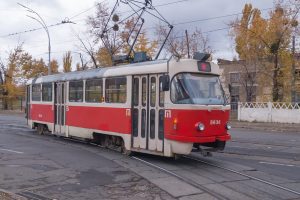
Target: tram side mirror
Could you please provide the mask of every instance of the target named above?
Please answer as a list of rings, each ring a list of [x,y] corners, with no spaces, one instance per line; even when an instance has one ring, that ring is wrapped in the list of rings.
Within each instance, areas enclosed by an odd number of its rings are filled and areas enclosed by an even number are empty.
[[[168,75],[164,75],[162,76],[161,77],[161,82],[160,80],[161,84],[161,87],[162,91],[169,91],[170,87],[170,79]]]

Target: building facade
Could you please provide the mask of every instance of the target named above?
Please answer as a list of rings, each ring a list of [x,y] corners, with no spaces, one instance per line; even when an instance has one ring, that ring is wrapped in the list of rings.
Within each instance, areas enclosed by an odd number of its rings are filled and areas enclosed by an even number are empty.
[[[218,63],[220,67],[221,75],[221,81],[225,90],[226,95],[231,103],[244,102],[263,102],[272,101],[272,93],[273,85],[272,87],[273,79],[272,81],[273,76],[272,67],[266,67],[263,69],[268,69],[272,71],[261,70],[261,66],[250,65],[241,60],[233,61],[218,59]],[[300,57],[296,57],[295,78],[295,102],[300,102]],[[290,101],[291,91],[291,81],[286,78],[285,83],[280,90],[280,95],[284,96],[284,101]]]

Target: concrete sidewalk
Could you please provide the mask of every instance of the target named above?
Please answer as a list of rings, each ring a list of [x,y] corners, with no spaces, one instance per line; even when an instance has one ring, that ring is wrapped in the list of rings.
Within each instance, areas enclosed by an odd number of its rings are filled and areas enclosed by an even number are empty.
[[[3,190],[0,189],[0,199],[3,200],[27,200],[27,198],[23,197],[20,196],[7,191]]]
[[[243,128],[248,129],[261,130],[279,132],[290,132],[299,133],[300,135],[300,124],[296,124],[278,123],[252,122],[248,122],[233,120],[230,121],[230,122],[233,128]]]

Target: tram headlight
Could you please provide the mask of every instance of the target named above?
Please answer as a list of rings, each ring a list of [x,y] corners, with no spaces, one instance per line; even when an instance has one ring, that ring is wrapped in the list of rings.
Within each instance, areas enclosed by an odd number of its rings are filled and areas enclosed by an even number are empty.
[[[197,130],[200,131],[204,131],[205,129],[205,125],[202,123],[198,123],[197,126]]]
[[[230,125],[230,123],[227,122],[225,127],[228,131],[229,130],[233,127]]]

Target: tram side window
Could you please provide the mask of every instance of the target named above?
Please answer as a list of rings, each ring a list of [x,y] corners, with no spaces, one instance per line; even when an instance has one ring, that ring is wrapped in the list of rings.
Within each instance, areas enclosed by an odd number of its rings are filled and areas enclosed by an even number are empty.
[[[69,84],[69,102],[83,102],[83,81],[70,81]]]
[[[42,101],[48,101],[48,102],[52,101],[52,83],[45,83],[43,84],[42,85]]]
[[[86,102],[98,103],[102,102],[103,92],[103,86],[102,79],[93,79],[91,80],[86,80],[85,95]]]
[[[41,84],[35,84],[33,85],[32,86],[32,101],[41,101]]]
[[[127,81],[126,77],[116,77],[112,78],[107,78],[105,81],[105,98],[107,103],[125,103],[126,101],[126,95]]]

